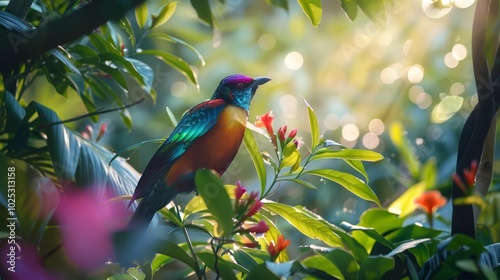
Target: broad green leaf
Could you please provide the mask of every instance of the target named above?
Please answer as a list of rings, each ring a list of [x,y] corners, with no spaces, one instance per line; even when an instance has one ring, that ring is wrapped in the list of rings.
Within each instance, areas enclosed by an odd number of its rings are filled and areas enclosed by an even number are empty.
[[[197,14],[199,19],[210,26],[213,27],[214,23],[212,11],[210,5],[210,1],[208,0],[190,0],[192,6],[195,10]]]
[[[355,279],[359,269],[359,265],[353,257],[352,255],[342,249],[337,248],[333,248],[330,252],[326,252],[320,253],[324,256],[337,267],[340,271],[344,279]]]
[[[234,215],[233,210],[229,196],[220,179],[215,176],[210,170],[204,169],[199,169],[195,175],[195,182],[198,194],[203,198],[208,210],[214,217],[218,223],[218,227],[221,231],[221,236],[227,237],[231,235],[233,227],[232,219]]]
[[[155,273],[161,268],[165,265],[166,265],[174,261],[175,259],[169,256],[168,256],[161,254],[156,254],[156,255],[152,261],[151,262],[151,268],[153,273]]]
[[[299,179],[294,179],[285,178],[280,180],[281,181],[288,181],[296,183],[304,186],[310,189],[317,189],[317,187],[310,183],[306,181]]]
[[[351,232],[355,231],[359,231],[363,233],[374,241],[378,242],[392,250],[396,247],[394,244],[389,241],[384,237],[376,230],[372,228],[364,227],[363,226],[353,225],[345,221],[341,223],[341,227],[347,231]]]
[[[488,201],[482,196],[478,194],[474,195],[471,195],[463,197],[457,198],[452,202],[456,205],[475,205],[479,206],[482,210],[487,208],[488,206]]]
[[[199,90],[199,85],[197,79],[194,72],[184,60],[169,53],[161,50],[151,49],[153,50],[144,50],[137,54],[142,55],[152,55],[158,58],[175,69],[180,73],[187,77]]]
[[[318,176],[330,180],[339,184],[349,191],[361,198],[367,200],[375,202],[376,204],[380,206],[380,202],[378,198],[371,188],[365,183],[358,178],[350,174],[343,172],[335,170],[327,169],[319,169],[307,171],[303,173],[304,175],[308,174]]]
[[[136,21],[139,27],[142,28],[146,26],[148,19],[148,9],[147,2],[144,2],[144,3],[140,5],[135,8],[135,15]]]
[[[98,51],[100,53],[113,53],[121,56],[121,52],[113,45],[113,43],[103,38],[101,34],[94,32],[92,32],[88,37],[90,41]]]
[[[250,273],[246,268],[238,264],[224,259],[220,256],[216,256],[211,252],[204,251],[206,252],[201,252],[196,254],[203,262],[207,267],[211,269],[214,273],[217,272],[221,279],[232,279],[236,280],[237,278],[235,274],[234,270],[240,271],[246,274]]]
[[[381,154],[373,151],[368,150],[352,149],[341,149],[343,150],[333,151],[329,150],[323,151],[319,153],[314,154],[311,158],[311,160],[324,159],[343,159],[356,160],[373,162],[381,160],[384,158]]]
[[[351,21],[353,21],[356,19],[357,15],[357,11],[358,9],[357,4],[357,0],[341,0],[341,7]]]
[[[68,50],[72,53],[76,54],[81,58],[92,58],[92,57],[96,58],[95,62],[98,63],[97,54],[92,48],[82,45],[78,44],[68,48]]]
[[[384,256],[389,257],[393,257],[405,251],[415,247],[422,243],[424,243],[432,240],[429,238],[422,238],[424,239],[419,239],[406,242],[393,249],[393,250]]]
[[[305,99],[303,97],[303,99],[307,106],[309,122],[310,126],[311,134],[311,147],[312,149],[318,145],[319,144],[319,128],[317,118],[315,112]]]
[[[71,56],[65,49],[59,46],[57,48],[52,50],[48,51],[48,53],[54,56],[71,71],[78,75],[82,75],[81,74],[78,68],[74,65],[72,61],[70,60]]]
[[[250,271],[256,266],[259,264],[251,255],[246,252],[248,251],[243,250],[239,249],[241,250],[236,250],[233,252],[233,256],[236,262]]]
[[[385,8],[384,0],[357,0],[357,3],[363,12],[377,28],[382,28],[386,26],[387,20],[387,16]]]
[[[362,161],[358,160],[354,160],[344,159],[345,162],[355,170],[363,175],[367,183],[369,182],[369,178],[367,173],[365,169]]]
[[[427,185],[423,182],[419,182],[409,188],[395,200],[390,204],[388,208],[390,212],[397,214],[401,217],[405,217],[409,215],[414,212],[417,208],[416,204],[414,203],[415,199],[421,195],[427,189]]]
[[[186,264],[194,270],[195,272],[198,271],[198,265],[194,259],[183,249],[176,244],[176,243],[166,240],[162,240],[158,245],[156,252],[163,255],[171,257],[182,262]]]
[[[248,280],[265,280],[263,279],[270,280],[279,280],[280,278],[268,269],[265,263],[264,264],[260,264],[255,267],[250,272],[245,279]]]
[[[322,15],[322,11],[321,0],[297,0],[301,7],[304,12],[310,20],[313,26],[316,27],[318,26],[321,20]]]
[[[186,42],[178,38],[165,33],[153,33],[148,35],[148,36],[152,38],[156,38],[168,41],[168,42],[177,43],[187,48],[193,52],[198,58],[200,61],[202,66],[206,65],[205,64],[205,61],[203,57],[199,51],[193,46]]]
[[[250,129],[246,129],[244,136],[244,143],[247,150],[254,165],[260,182],[261,188],[261,194],[265,193],[266,184],[267,180],[267,175],[265,166],[264,161],[257,145]]]
[[[268,201],[264,201],[263,209],[271,213],[274,213],[282,217],[298,230],[310,238],[319,240],[331,246],[336,247],[342,246],[342,241],[337,234],[336,234],[325,224],[326,222],[320,217],[313,218],[296,208],[288,205]]]
[[[154,72],[151,68],[150,66],[143,62],[142,61],[131,58],[126,58],[126,60],[130,62],[132,65],[134,70],[140,75],[142,79],[138,80],[144,82],[140,85],[144,86],[144,90],[149,94],[153,87],[154,77]],[[157,100],[153,99],[154,103]],[[134,93],[133,90],[132,93]]]
[[[382,279],[383,275],[394,268],[395,263],[394,259],[382,256],[370,256],[364,260],[361,264],[357,279]]]
[[[152,15],[152,23],[151,28],[159,27],[168,21],[174,13],[176,9],[177,5],[177,2],[171,2],[161,7],[159,12],[158,15]]]
[[[136,61],[136,65],[140,65],[142,70],[144,70],[148,67],[150,71],[149,73],[145,72],[145,76],[141,75],[136,67],[132,62],[134,60],[129,60],[119,54],[113,53],[101,53],[97,56],[99,56],[100,60],[105,63],[111,63],[122,67],[130,75],[135,78],[140,85],[143,86],[147,85],[146,78],[148,78],[147,76],[151,76],[152,72],[151,67],[140,64]],[[152,85],[152,78],[150,82]],[[123,87],[126,88],[128,87]]]
[[[331,261],[324,256],[320,254],[316,254],[305,258],[305,259],[301,261],[301,264],[306,267],[319,269],[330,275],[334,276],[337,279],[344,279],[340,277],[343,275],[342,274],[338,268],[338,267],[334,265]]]
[[[0,100],[5,100],[5,105],[7,124],[10,124],[4,129],[7,131],[9,127],[15,128],[19,127],[26,114],[25,110],[19,103],[14,96],[14,95],[7,91],[3,90],[0,93]]]
[[[390,136],[391,140],[394,144],[398,150],[401,156],[403,161],[414,179],[417,180],[419,176],[420,168],[420,163],[417,158],[414,152],[408,143],[408,140],[405,133],[403,125],[399,122],[394,122],[390,127]]]

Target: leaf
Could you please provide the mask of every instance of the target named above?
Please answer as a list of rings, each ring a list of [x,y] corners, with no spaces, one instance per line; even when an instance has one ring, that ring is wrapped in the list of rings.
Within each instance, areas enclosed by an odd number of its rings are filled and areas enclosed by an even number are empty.
[[[408,143],[408,140],[405,134],[403,125],[399,122],[396,122],[391,125],[390,130],[390,136],[391,140],[394,144],[398,150],[401,156],[403,161],[414,179],[418,179],[418,175],[420,171],[420,163],[417,158],[414,152]]]
[[[313,218],[296,208],[288,205],[264,200],[263,209],[271,213],[275,213],[286,220],[299,231],[310,238],[319,240],[328,245],[336,247],[342,246],[342,241],[337,234],[336,234],[325,224],[326,222],[319,216]]]
[[[320,269],[326,273],[335,277],[338,277],[335,279],[343,279],[341,278],[340,278],[342,274],[338,268],[338,267],[334,265],[331,261],[324,256],[320,254],[316,254],[318,255],[314,255],[307,257],[303,260],[302,260],[301,264],[309,268],[313,268]]]
[[[148,9],[147,2],[144,2],[144,3],[140,5],[135,8],[135,15],[136,21],[139,27],[142,28],[147,24],[148,18]]]
[[[262,279],[271,280],[279,280],[280,278],[268,269],[265,263],[261,264],[260,264],[253,268],[245,279],[248,280],[264,280]]]
[[[357,15],[357,11],[358,9],[357,4],[357,0],[341,0],[341,7],[346,14],[348,18],[352,21],[353,21],[356,19]]]
[[[353,225],[345,221],[341,223],[341,227],[347,231],[360,231],[362,232],[375,241],[387,247],[392,250],[393,248],[394,250],[396,246],[385,238],[379,232],[372,228],[362,227],[364,226]]]
[[[395,265],[394,259],[382,256],[370,256],[361,263],[357,278],[358,279],[383,279],[383,275],[387,272],[393,269]]]
[[[177,2],[172,2],[162,6],[158,15],[152,15],[152,22],[151,29],[158,27],[162,25],[168,21],[174,13],[176,9],[177,5]]]
[[[301,7],[304,12],[310,20],[313,26],[316,27],[318,26],[321,20],[322,13],[321,0],[297,0]]]
[[[311,135],[311,142],[312,140],[311,146],[312,148],[316,147],[319,143],[319,130],[317,118],[315,113],[311,106],[308,103],[304,98],[302,98],[306,104],[307,105],[308,115],[310,125]]]
[[[365,183],[358,178],[350,174],[343,172],[335,170],[327,169],[318,169],[304,172],[303,175],[309,174],[321,177],[330,180],[339,184],[349,191],[361,198],[367,200],[375,202],[376,204],[380,206],[380,202],[378,198],[371,188]]]
[[[194,72],[184,60],[169,53],[159,50],[153,49],[155,50],[144,50],[137,54],[142,55],[152,55],[158,58],[175,69],[180,73],[187,77],[199,90],[199,85],[197,79]]]
[[[175,243],[167,240],[163,240],[160,242],[158,242],[156,252],[163,255],[171,257],[182,262],[186,264],[194,270],[195,272],[199,270],[198,265],[196,261],[180,247]]]
[[[228,261],[219,256],[215,256],[212,252],[206,252],[201,252],[196,254],[203,262],[207,267],[211,269],[214,273],[217,272],[221,279],[232,279],[236,280],[237,278],[233,270],[237,270],[242,272],[246,274],[250,272],[245,268],[236,263]]]
[[[323,151],[319,153],[314,154],[311,158],[311,160],[324,159],[341,159],[356,160],[372,162],[379,161],[385,158],[381,154],[370,150],[350,149],[341,149],[343,150],[333,151],[329,150]]]
[[[54,56],[63,64],[69,69],[73,72],[78,75],[82,75],[81,74],[79,70],[73,63],[69,58],[72,56],[63,48],[59,46],[55,49],[51,49],[53,50],[48,51],[48,53]]]
[[[261,194],[265,193],[267,179],[267,175],[265,166],[264,161],[257,145],[250,129],[246,129],[244,136],[244,143],[247,150],[253,163],[259,179],[261,187]]]
[[[129,37],[128,37],[132,46],[135,46],[135,34],[133,29],[128,18],[129,17],[124,17],[118,21],[118,24],[120,28],[126,32]]]
[[[133,125],[132,118],[128,110],[127,109],[123,109],[122,111],[121,109],[120,115],[123,121],[129,130],[129,131],[131,130]]]
[[[369,178],[367,173],[365,169],[362,161],[358,160],[354,160],[344,159],[345,162],[355,170],[363,175],[367,183],[369,182]]]
[[[422,238],[424,239],[419,239],[406,242],[393,249],[393,250],[384,256],[389,257],[393,257],[405,251],[415,247],[422,243],[423,243],[427,242],[431,240],[430,238]]]
[[[390,212],[397,214],[401,217],[406,217],[415,211],[417,208],[416,204],[414,203],[415,199],[421,195],[427,188],[427,186],[424,182],[420,182],[408,188],[402,195],[400,195],[397,199],[392,202],[388,208]]]
[[[112,53],[121,56],[121,52],[113,45],[113,43],[103,38],[101,34],[94,32],[92,32],[88,37],[90,41],[96,48],[99,53],[99,54],[104,53]]]
[[[290,179],[286,178],[279,181],[288,181],[296,183],[304,186],[310,189],[317,189],[317,187],[310,183],[306,181],[299,179]]]
[[[167,105],[166,109],[167,115],[169,120],[173,127],[176,127],[178,123],[178,122],[175,116],[169,107]]]
[[[288,4],[288,0],[266,0],[272,4],[270,5],[276,6],[274,7],[279,7],[287,11],[289,10]]]
[[[385,8],[384,0],[357,0],[357,3],[363,12],[376,27],[381,28],[386,26],[387,20],[387,16]]]
[[[218,223],[218,227],[221,231],[221,236],[227,237],[231,235],[233,228],[233,224],[232,219],[234,215],[233,210],[229,196],[221,181],[210,170],[204,169],[199,169],[195,175],[195,182],[198,194],[203,198],[208,210],[213,216]]]
[[[152,75],[153,75],[151,68],[143,63],[139,61],[131,59],[127,59],[119,54],[107,52],[108,53],[102,53],[98,54],[99,59],[106,64],[106,63],[110,63],[121,66],[128,74],[135,78],[140,85],[147,85],[146,79]],[[140,68],[145,71],[144,76],[139,72],[135,65],[142,67]],[[151,77],[150,82],[152,86],[153,80]],[[149,70],[145,69],[149,68]],[[126,86],[123,88],[127,88]],[[133,62],[135,61],[135,64]]]
[[[280,165],[280,169],[291,166],[290,173],[291,173],[297,170],[299,166],[301,159],[300,153],[295,144],[292,140],[284,147],[283,152],[283,158],[281,161]]]
[[[197,14],[199,19],[210,26],[213,27],[214,23],[213,18],[213,16],[210,5],[209,0],[190,0],[192,6],[195,10]]]
[[[187,48],[193,52],[198,58],[200,61],[202,66],[206,65],[205,64],[205,61],[203,57],[199,51],[193,46],[186,42],[178,38],[165,33],[153,33],[148,35],[149,37],[156,38],[168,41],[168,42],[177,43]]]

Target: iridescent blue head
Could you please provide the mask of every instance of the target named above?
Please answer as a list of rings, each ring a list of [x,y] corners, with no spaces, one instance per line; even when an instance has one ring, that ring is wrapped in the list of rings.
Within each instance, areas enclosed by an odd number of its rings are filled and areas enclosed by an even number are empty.
[[[270,78],[264,77],[259,77],[254,79],[250,77],[240,74],[235,74],[227,77],[222,80],[212,96],[211,99],[222,99],[226,102],[242,108],[248,111],[250,106],[250,103],[259,85],[261,85],[271,80]]]

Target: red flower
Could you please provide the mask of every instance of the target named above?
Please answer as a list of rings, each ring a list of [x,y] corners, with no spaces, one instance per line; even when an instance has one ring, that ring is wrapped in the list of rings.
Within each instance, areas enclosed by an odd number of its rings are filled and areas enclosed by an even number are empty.
[[[238,181],[236,182],[235,197],[236,201],[239,201],[244,193],[246,192],[246,188],[242,185],[240,181]]]
[[[463,170],[465,182],[466,183],[468,187],[473,187],[475,182],[475,179],[478,167],[478,162],[477,160],[473,160],[470,165],[470,169],[467,169],[467,168]]]
[[[275,117],[272,113],[272,111],[270,111],[264,115],[260,116],[257,116],[256,123],[255,121],[255,126],[262,128],[266,128],[267,133],[271,136],[275,135],[274,134],[272,124]]]
[[[279,235],[278,238],[277,242],[275,244],[274,241],[271,243],[270,243],[267,249],[271,257],[271,260],[274,261],[282,251],[284,251],[290,244],[290,240],[285,240],[283,235]]]
[[[447,199],[446,198],[442,196],[440,192],[436,190],[432,190],[434,191],[428,191],[423,193],[414,201],[420,209],[422,209],[425,213],[430,214],[434,213],[437,209],[445,205],[447,201]]]
[[[251,217],[252,216],[261,208],[263,204],[260,200],[256,200],[251,206],[245,216],[247,217]]]
[[[252,232],[258,234],[262,234],[268,231],[269,229],[268,225],[262,220],[260,220],[256,225],[251,227],[247,229],[248,232]]]
[[[100,127],[98,135],[96,139],[96,141],[98,141],[103,137],[107,130],[108,123],[107,122],[103,122]]]
[[[288,139],[292,139],[296,136],[298,131],[297,129],[294,129],[289,133],[288,138]]]

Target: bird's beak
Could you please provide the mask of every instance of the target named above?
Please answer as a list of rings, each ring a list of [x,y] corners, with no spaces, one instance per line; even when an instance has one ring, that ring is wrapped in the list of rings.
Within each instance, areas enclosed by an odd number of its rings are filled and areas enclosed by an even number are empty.
[[[265,77],[259,77],[255,78],[253,82],[250,85],[251,88],[255,88],[255,89],[260,85],[264,84],[270,81],[272,79]]]

